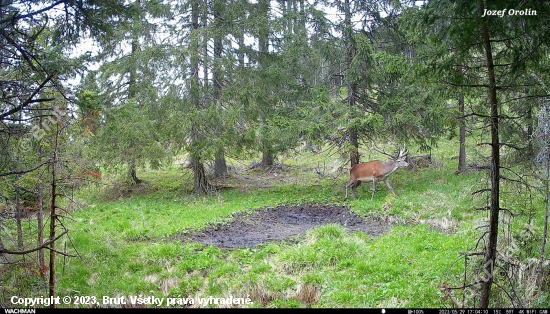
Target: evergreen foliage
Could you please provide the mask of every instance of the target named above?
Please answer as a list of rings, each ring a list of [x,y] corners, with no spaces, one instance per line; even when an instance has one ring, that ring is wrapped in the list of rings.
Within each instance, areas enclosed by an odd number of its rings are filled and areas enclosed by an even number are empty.
[[[488,245],[464,257],[472,285],[443,291],[451,299],[473,287],[472,299],[460,306],[519,305],[528,289],[521,292],[510,274],[514,266],[498,254],[508,242],[502,242],[502,213],[511,213],[532,223],[533,199],[541,198],[540,187],[548,188],[548,174],[532,164],[538,151],[545,150],[545,141],[533,141],[537,120],[549,96],[550,3],[543,1],[475,1],[273,0],[103,1],[44,1],[0,1],[0,213],[13,211],[13,223],[0,224],[0,251],[24,250],[21,207],[50,207],[55,217],[56,197],[86,184],[89,175],[100,180],[101,173],[122,175],[128,189],[148,188],[141,178],[144,169],[170,168],[177,161],[181,175],[173,186],[185,185],[181,192],[208,196],[231,178],[237,160],[247,160],[248,169],[259,175],[280,169],[283,156],[304,147],[313,152],[328,149],[336,153],[338,163],[353,165],[365,161],[372,141],[388,147],[406,145],[431,155],[443,138],[460,137],[458,174],[481,170],[489,172],[480,189],[471,191],[477,210],[488,210],[489,223],[481,237]],[[543,279],[544,243],[538,261],[537,291],[548,291]],[[523,263],[533,256],[526,249],[516,256],[518,263]],[[509,227],[506,239],[522,237],[520,229]],[[478,274],[489,271],[489,279],[475,283]],[[47,268],[41,256],[41,276]],[[494,283],[505,293],[494,292]],[[492,265],[503,271],[493,273]],[[185,180],[192,173],[192,184]],[[407,207],[404,200],[395,203]]]

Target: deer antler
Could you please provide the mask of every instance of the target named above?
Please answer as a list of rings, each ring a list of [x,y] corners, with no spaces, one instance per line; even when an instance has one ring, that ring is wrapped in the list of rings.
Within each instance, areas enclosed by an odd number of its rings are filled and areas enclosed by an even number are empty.
[[[408,147],[407,149],[405,145],[403,148],[404,149],[399,149],[398,159],[399,158],[401,158],[407,155],[409,150],[408,151]]]
[[[371,150],[373,150],[385,155],[388,156],[393,159],[394,158],[396,157],[394,156],[393,156],[385,152],[385,150],[381,150],[376,147],[374,143],[374,141],[372,141],[372,145]]]

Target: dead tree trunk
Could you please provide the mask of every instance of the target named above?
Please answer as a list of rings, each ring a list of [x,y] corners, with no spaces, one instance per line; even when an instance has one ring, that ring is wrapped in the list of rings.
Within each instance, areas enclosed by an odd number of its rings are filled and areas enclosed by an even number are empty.
[[[37,194],[38,192],[37,199],[38,203],[37,216],[38,234],[37,235],[37,246],[41,247],[44,241],[43,236],[44,236],[43,201],[43,188],[41,179],[40,177],[37,186]],[[46,277],[46,269],[44,249],[40,249],[38,252],[39,265],[40,271],[40,276],[44,281]],[[40,160],[42,157],[42,147],[41,140],[38,144],[38,156]],[[42,126],[42,121],[40,121],[40,126]]]
[[[40,181],[37,185],[38,195],[38,199],[37,222],[38,228],[37,245],[39,248],[44,242],[44,233],[43,202],[43,189],[42,184]],[[44,249],[40,249],[38,252],[39,265],[40,271],[40,276],[44,281],[46,277],[46,269]]]
[[[56,231],[56,222],[57,218],[56,209],[57,185],[56,172],[56,167],[58,160],[58,143],[59,129],[57,129],[55,136],[53,150],[52,170],[51,185],[51,195],[50,218],[50,239],[55,239]],[[50,298],[54,298],[56,290],[55,254],[55,241],[50,242],[50,257],[49,264],[50,268],[49,287],[49,292]],[[51,308],[55,308],[55,302],[50,305]]]

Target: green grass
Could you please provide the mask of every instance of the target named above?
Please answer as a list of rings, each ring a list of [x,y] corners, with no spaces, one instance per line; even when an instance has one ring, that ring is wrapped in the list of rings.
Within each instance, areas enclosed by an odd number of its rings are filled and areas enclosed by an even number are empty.
[[[487,214],[473,209],[477,201],[470,195],[482,187],[484,175],[480,173],[453,174],[456,167],[452,143],[446,143],[433,153],[441,167],[414,172],[399,170],[390,179],[398,198],[393,196],[383,184],[378,185],[374,200],[370,200],[370,184],[364,184],[357,189],[357,200],[343,201],[348,171],[338,178],[330,171],[323,179],[313,171],[323,159],[333,167],[339,167],[340,162],[307,153],[287,156],[279,173],[253,172],[241,166],[242,177],[262,178],[261,184],[244,185],[242,179],[234,177],[217,184],[236,187],[204,196],[188,195],[191,184],[188,170],[175,167],[142,171],[138,174],[145,182],[145,188],[120,194],[112,193],[126,188],[117,186],[104,189],[93,187],[83,190],[80,199],[89,205],[73,213],[73,219],[65,222],[71,233],[58,247],[75,245],[81,258],[58,259],[58,295],[107,297],[129,296],[182,297],[205,298],[250,297],[254,307],[445,307],[440,285],[460,286],[462,282],[463,260],[458,253],[471,249],[480,234],[472,228]],[[184,245],[171,239],[175,234],[203,228],[209,224],[228,222],[235,213],[286,204],[302,203],[347,204],[356,213],[367,218],[383,219],[395,225],[386,234],[373,238],[363,233],[351,233],[337,225],[325,225],[312,230],[296,244],[284,243],[269,243],[254,248],[225,251],[215,247],[193,243]],[[537,212],[541,212],[541,203],[537,198]],[[520,218],[516,223],[521,225],[526,219]],[[365,158],[377,158],[364,152]]]
[[[135,195],[112,202],[100,202],[74,213],[73,240],[84,260],[69,259],[60,283],[60,293],[104,296],[124,295],[187,296],[198,297],[214,295],[218,297],[251,295],[256,306],[304,307],[309,305],[297,297],[299,284],[308,283],[318,288],[321,295],[315,307],[442,306],[441,293],[437,288],[442,282],[459,278],[461,268],[459,263],[451,267],[458,257],[458,252],[466,250],[473,238],[464,234],[450,236],[434,231],[422,224],[393,228],[388,234],[373,239],[362,233],[350,234],[340,226],[330,225],[314,229],[297,245],[275,243],[252,249],[244,249],[227,252],[197,244],[183,245],[169,240],[172,235],[227,220],[233,213],[281,204],[322,203],[342,204],[343,188],[346,178],[340,178],[335,185],[331,180],[319,180],[311,187],[306,180],[293,185],[285,184],[266,189],[226,190],[210,196],[199,197],[186,194],[181,173],[176,168],[141,174],[144,180],[155,187],[147,195]],[[427,170],[414,173],[403,171],[391,179],[399,198],[394,198],[383,185],[379,186],[374,201],[370,202],[370,186],[358,188],[358,199],[349,202],[355,212],[366,217],[371,216],[398,217],[398,221],[436,217],[453,219],[449,214],[471,205],[468,198],[463,196],[469,187],[463,184],[461,189],[455,188],[462,178],[442,175],[439,170]],[[299,164],[293,164],[286,172],[291,177],[299,174]]]

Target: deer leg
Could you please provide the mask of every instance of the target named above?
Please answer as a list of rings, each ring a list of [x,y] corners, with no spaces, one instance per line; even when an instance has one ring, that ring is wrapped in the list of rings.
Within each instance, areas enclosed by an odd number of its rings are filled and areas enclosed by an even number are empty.
[[[354,181],[351,181],[346,184],[346,195],[344,199],[345,200],[347,200],[348,196],[348,188],[351,187],[352,187],[352,191],[354,199],[355,199],[355,188],[357,185],[357,181],[353,182]]]
[[[376,186],[377,182],[376,178],[373,178],[373,185],[372,192],[371,201],[373,200],[375,191],[376,190]]]
[[[353,193],[354,199],[356,199],[355,194],[355,189],[359,186],[360,186],[362,181],[358,180],[357,180],[355,185],[354,186],[353,191],[352,189]]]
[[[384,180],[385,183],[395,197],[397,197],[396,194],[395,194],[393,189],[391,185],[388,180],[387,178],[386,180]]]
[[[361,184],[361,181],[358,180],[354,182],[352,186],[352,195],[354,199],[355,200],[356,200],[356,196],[355,191],[357,187]]]

